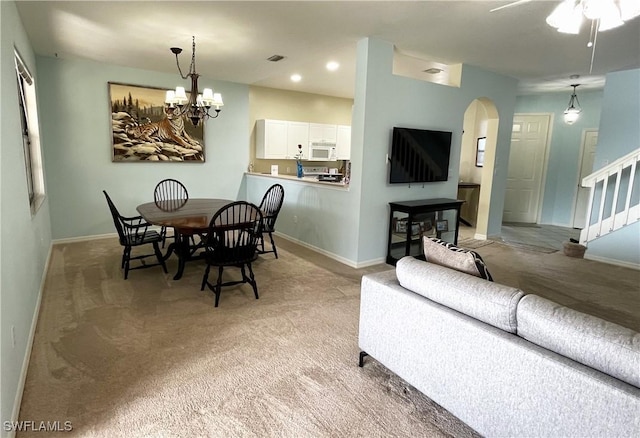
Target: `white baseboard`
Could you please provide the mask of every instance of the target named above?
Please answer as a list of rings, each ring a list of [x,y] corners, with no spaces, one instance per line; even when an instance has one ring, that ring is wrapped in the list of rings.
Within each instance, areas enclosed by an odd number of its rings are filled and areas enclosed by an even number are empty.
[[[81,242],[94,240],[112,238],[118,238],[118,233],[109,233],[107,234],[95,235],[75,237],[69,238],[56,239],[52,240],[52,245],[64,244],[69,243]]]
[[[364,268],[367,267],[382,263],[385,263],[386,259],[382,258],[374,259],[362,262],[355,262],[338,255],[325,250],[300,240],[284,234],[277,232],[275,233],[277,236],[319,253],[339,262],[356,269]]]
[[[386,258],[383,257],[369,260],[362,262],[355,262],[300,240],[278,232],[274,232],[277,236],[305,247],[356,269],[363,268],[386,262]],[[79,242],[118,237],[117,233],[109,233],[107,234],[85,236],[70,238],[57,239],[52,241],[54,245]]]
[[[44,287],[52,253],[52,245],[50,245],[47,257],[42,274],[41,281],[35,307],[25,351],[25,355],[24,357],[13,406],[11,418],[12,423],[18,421],[22,398],[28,370],[37,325]],[[14,437],[16,433],[14,429],[5,436]]]
[[[640,264],[633,263],[610,258],[592,255],[586,252],[584,256],[585,259],[606,263],[619,266],[633,269],[640,270]]]
[[[52,245],[71,243],[89,241],[101,239],[114,238],[118,238],[118,233],[109,233],[105,234],[93,235],[76,237],[57,239],[52,239]],[[157,226],[150,226],[149,229],[159,231],[161,227]]]

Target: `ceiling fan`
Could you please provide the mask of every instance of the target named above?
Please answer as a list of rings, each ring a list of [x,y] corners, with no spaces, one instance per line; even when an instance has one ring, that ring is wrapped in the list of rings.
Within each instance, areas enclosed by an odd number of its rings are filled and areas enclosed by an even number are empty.
[[[585,18],[591,21],[591,27],[589,40],[586,46],[592,49],[589,73],[592,71],[598,32],[606,31],[621,26],[626,22],[640,15],[640,0],[562,0],[553,10],[546,19],[547,24],[557,29],[558,32],[577,35]],[[533,0],[519,0],[491,9],[490,13],[528,3]]]

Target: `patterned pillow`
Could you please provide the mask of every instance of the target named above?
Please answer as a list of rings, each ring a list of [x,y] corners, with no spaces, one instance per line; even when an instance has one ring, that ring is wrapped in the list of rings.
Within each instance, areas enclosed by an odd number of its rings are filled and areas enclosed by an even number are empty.
[[[424,253],[427,261],[485,279],[489,281],[493,281],[492,277],[480,255],[474,251],[457,247],[451,243],[435,238],[431,238],[423,236]]]

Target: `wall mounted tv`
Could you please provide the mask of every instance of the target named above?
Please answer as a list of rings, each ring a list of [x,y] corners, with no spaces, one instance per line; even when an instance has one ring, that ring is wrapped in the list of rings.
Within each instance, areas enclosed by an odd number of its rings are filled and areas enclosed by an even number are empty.
[[[400,183],[415,183],[447,181],[450,155],[452,132],[394,127],[392,138],[390,164],[389,183],[393,184]]]

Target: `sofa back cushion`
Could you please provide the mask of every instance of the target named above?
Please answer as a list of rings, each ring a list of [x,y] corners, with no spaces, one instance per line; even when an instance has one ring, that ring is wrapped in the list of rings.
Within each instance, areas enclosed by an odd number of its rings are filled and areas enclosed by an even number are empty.
[[[544,298],[531,294],[522,298],[517,308],[518,335],[529,341],[622,380],[640,388],[640,333],[619,325],[560,305]]]
[[[516,311],[517,303],[524,294],[521,290],[487,281],[477,277],[435,264],[422,261],[409,256],[398,260],[396,267],[396,275],[400,284],[405,288],[436,302],[489,324],[512,333],[516,333]]]

